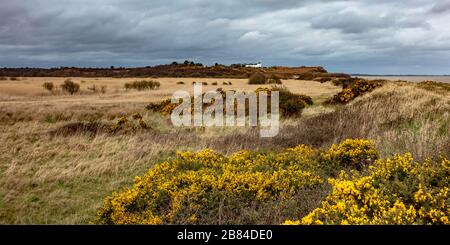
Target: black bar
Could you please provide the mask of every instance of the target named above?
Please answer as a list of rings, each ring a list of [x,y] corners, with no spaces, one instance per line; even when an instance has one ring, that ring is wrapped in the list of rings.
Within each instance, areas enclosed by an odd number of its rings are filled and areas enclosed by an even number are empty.
[[[123,243],[138,242],[146,244],[155,244],[163,242],[194,243],[206,244],[206,231],[211,233],[207,243],[222,242],[232,244],[239,242],[246,243],[259,243],[300,242],[305,244],[311,242],[353,242],[357,243],[372,242],[432,242],[443,241],[448,245],[450,234],[450,226],[0,226],[0,244],[4,244],[20,242],[31,243],[39,242],[54,243],[83,243],[102,242]],[[253,237],[237,238],[236,231],[247,232],[248,236],[252,231]],[[183,235],[196,234],[198,239],[189,240]],[[231,233],[235,235],[230,237],[224,236]],[[186,239],[179,239],[180,234]],[[271,231],[270,240],[268,232]],[[226,235],[225,231],[230,231]],[[260,234],[265,234],[262,238]]]

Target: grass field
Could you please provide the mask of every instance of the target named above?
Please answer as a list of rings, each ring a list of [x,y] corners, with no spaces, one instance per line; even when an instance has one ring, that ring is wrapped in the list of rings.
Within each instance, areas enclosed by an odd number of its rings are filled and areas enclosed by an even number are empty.
[[[132,185],[134,176],[143,174],[153,165],[175,155],[176,151],[197,151],[207,147],[227,155],[243,149],[259,151],[278,150],[302,144],[324,149],[347,138],[366,138],[374,141],[382,157],[389,157],[396,153],[411,152],[417,160],[442,156],[450,157],[450,98],[448,94],[435,93],[418,88],[413,84],[390,83],[346,105],[326,106],[321,103],[342,89],[331,84],[308,81],[286,80],[282,83],[292,92],[311,96],[315,102],[314,106],[305,109],[301,118],[283,119],[280,135],[271,139],[259,138],[257,130],[242,128],[173,128],[169,118],[145,110],[145,104],[170,97],[176,89],[192,90],[192,81],[207,82],[204,91],[219,88],[241,90],[255,90],[260,85],[247,85],[247,79],[221,79],[165,78],[157,79],[161,84],[161,89],[152,91],[126,91],[123,84],[139,79],[93,78],[71,78],[81,85],[81,92],[75,95],[51,94],[42,87],[43,82],[63,83],[63,78],[19,78],[18,81],[0,81],[0,208],[0,223],[25,224],[84,224],[92,221],[104,198],[112,192]],[[66,130],[69,123],[93,122],[111,125],[122,115],[129,115],[138,111],[151,129],[137,132],[114,134]],[[92,93],[87,88],[92,85],[107,86],[106,93]],[[320,202],[320,198],[308,204],[315,208]],[[224,80],[233,85],[223,85]],[[176,84],[182,80],[185,84]],[[212,82],[219,82],[213,87]]]
[[[204,90],[214,90],[218,88],[230,89],[247,91],[260,87],[271,87],[268,85],[260,86],[252,85],[248,85],[248,79],[197,78],[94,78],[69,78],[73,81],[81,84],[81,94],[76,96],[57,96],[49,94],[41,85],[45,82],[51,82],[56,85],[64,83],[65,78],[46,77],[32,78],[20,78],[16,81],[7,80],[5,81],[0,81],[0,101],[19,100],[23,99],[24,101],[37,100],[41,99],[46,101],[70,99],[70,101],[77,100],[81,102],[85,100],[98,100],[99,103],[118,102],[143,102],[156,101],[162,98],[170,98],[173,92],[179,89],[183,90],[192,91],[192,82],[205,82],[209,85],[204,86]],[[284,80],[283,84],[290,90],[295,93],[309,94],[313,97],[323,96],[328,96],[336,93],[340,89],[330,84],[322,84],[309,81],[288,80]],[[125,91],[124,84],[128,82],[136,81],[139,80],[156,80],[162,83],[161,89],[153,91],[141,92],[135,92]],[[101,97],[90,96],[91,94],[87,87],[92,87],[92,85],[101,86],[106,86],[107,90],[106,94]],[[223,85],[223,82],[231,82],[233,85]],[[186,84],[176,84],[181,81]],[[212,84],[217,81],[217,85]]]

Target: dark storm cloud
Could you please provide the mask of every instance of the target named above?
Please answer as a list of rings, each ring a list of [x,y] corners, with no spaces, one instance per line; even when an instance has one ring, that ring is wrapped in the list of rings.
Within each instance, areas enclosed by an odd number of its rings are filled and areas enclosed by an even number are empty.
[[[442,1],[435,3],[431,9],[431,12],[436,13],[442,13],[450,11],[450,1]]]
[[[216,62],[227,63],[261,61],[268,65],[323,65],[336,71],[388,73],[394,66],[399,73],[449,73],[450,53],[450,1],[430,0],[389,1],[349,0],[296,1],[292,0],[250,0],[246,1],[230,0],[217,1],[203,0],[174,0],[170,1],[154,0],[99,0],[95,1],[81,0],[48,0],[34,1],[20,0],[14,1],[0,0],[0,66],[110,66],[139,66],[165,63],[175,60],[191,59],[210,64]]]

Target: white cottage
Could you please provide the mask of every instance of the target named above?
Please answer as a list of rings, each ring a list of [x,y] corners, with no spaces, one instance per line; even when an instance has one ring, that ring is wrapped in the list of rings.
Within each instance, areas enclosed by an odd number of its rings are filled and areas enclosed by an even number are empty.
[[[259,63],[249,64],[245,64],[245,67],[256,68],[262,68],[262,66],[261,62],[257,62]]]

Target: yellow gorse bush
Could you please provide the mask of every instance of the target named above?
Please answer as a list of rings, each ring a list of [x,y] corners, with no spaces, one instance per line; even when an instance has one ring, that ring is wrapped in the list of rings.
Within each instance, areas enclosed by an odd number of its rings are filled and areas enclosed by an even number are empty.
[[[270,113],[271,109],[271,103],[269,103],[272,97],[272,92],[278,91],[279,95],[279,112],[281,116],[287,117],[296,116],[300,116],[304,108],[313,105],[313,101],[311,97],[305,95],[295,94],[289,91],[287,88],[279,86],[275,86],[271,88],[258,88],[254,91],[256,94],[256,101],[258,109],[260,101],[259,96],[262,93],[266,93],[268,102],[267,107],[267,112]],[[166,116],[170,115],[176,107],[180,105],[181,101],[173,104],[169,98],[160,102],[152,103],[146,106],[147,110],[154,112],[158,112]],[[226,93],[228,93],[220,88],[215,91],[221,95],[224,102],[226,101]],[[213,102],[208,102],[210,103],[203,102],[202,107],[204,109],[208,108],[214,104],[214,99]],[[191,96],[191,108],[189,109],[191,113],[194,113],[194,102],[195,97]],[[245,102],[246,113],[249,114],[249,99],[246,97]],[[238,100],[234,100],[234,109],[236,112],[238,105]],[[223,108],[223,113],[226,114],[226,105]],[[238,91],[231,90],[228,92],[236,92]],[[202,98],[206,94],[202,94]]]
[[[124,132],[128,132],[135,131],[143,129],[148,129],[149,127],[148,126],[143,119],[143,117],[140,113],[136,112],[129,117],[125,116],[121,116],[110,128],[110,132],[113,133]]]
[[[374,165],[369,167],[369,172],[365,175],[355,174],[351,176],[344,173],[337,179],[328,180],[332,186],[332,192],[322,204],[322,207],[316,209],[308,215],[297,221],[285,221],[286,225],[301,224],[420,224],[449,224],[449,217],[450,199],[448,186],[450,182],[450,160],[443,159],[439,162],[426,161],[425,163],[416,163],[409,153],[402,156],[398,155],[391,159],[376,161]]]
[[[315,168],[309,156],[315,156],[316,151],[306,146],[299,146],[278,154],[263,154],[246,151],[240,151],[229,157],[223,156],[208,149],[196,153],[188,152],[179,152],[176,158],[156,165],[149,170],[143,178],[136,177],[134,187],[119,193],[115,193],[106,199],[103,206],[99,211],[95,223],[106,224],[174,224],[178,223],[189,224],[202,223],[202,217],[212,212],[218,212],[222,205],[237,207],[249,205],[259,202],[271,201],[291,198],[301,189],[324,183],[322,177],[306,170]]]
[[[382,86],[385,81],[379,80],[369,80],[358,78],[352,78],[346,82],[343,86],[343,90],[331,98],[327,103],[334,104],[346,104],[352,101],[358,97],[372,91],[377,88]]]
[[[333,163],[343,166],[352,166],[360,169],[365,166],[369,164],[378,158],[378,152],[375,147],[374,143],[368,140],[362,139],[358,139],[354,140],[348,139],[337,145],[332,145],[330,149],[326,153],[322,154],[324,158]]]
[[[377,160],[379,154],[371,141],[356,139],[345,141],[338,145],[334,145],[327,151],[319,150],[303,145],[277,152],[264,153],[248,151],[239,151],[228,157],[207,149],[197,152],[178,152],[176,157],[155,165],[142,177],[136,177],[133,187],[113,194],[105,199],[103,205],[99,210],[93,223],[102,224],[226,224],[266,222],[292,224],[449,224],[449,205],[450,161],[446,159],[416,163],[411,154],[399,155],[392,158]],[[305,203],[318,196],[317,201],[309,206]],[[308,196],[304,195],[309,191],[313,192]],[[271,218],[278,214],[277,220]]]

